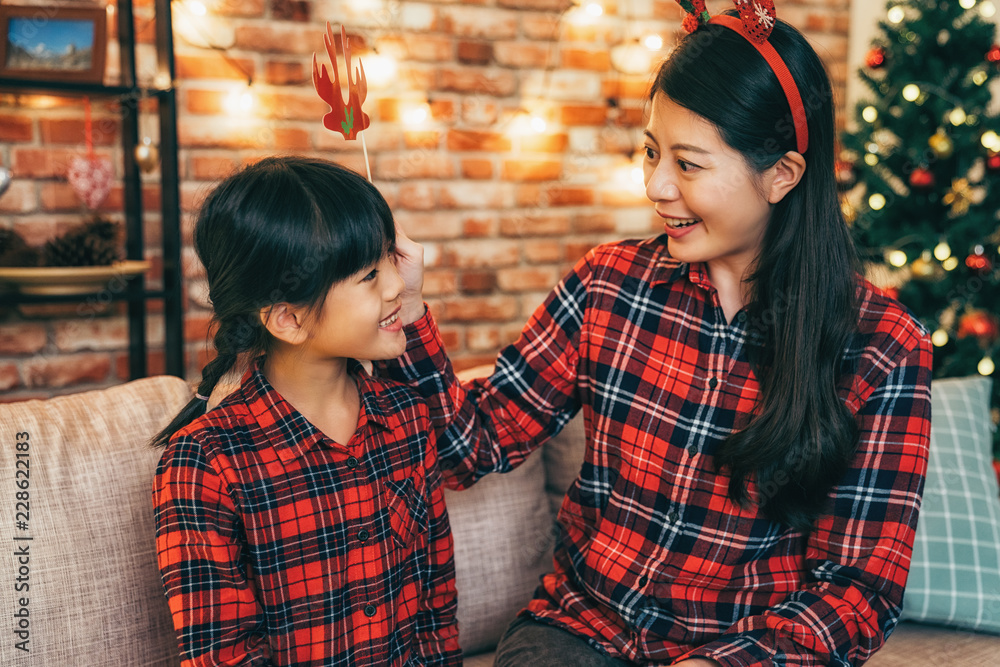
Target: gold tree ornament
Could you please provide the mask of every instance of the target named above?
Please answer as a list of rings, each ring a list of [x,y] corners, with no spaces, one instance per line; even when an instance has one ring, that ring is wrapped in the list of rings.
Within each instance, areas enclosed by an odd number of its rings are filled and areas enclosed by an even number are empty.
[[[928,145],[934,153],[937,158],[942,159],[946,159],[951,156],[954,150],[954,144],[952,140],[946,133],[943,128],[939,128],[928,140]]]
[[[968,213],[970,207],[972,202],[973,190],[967,178],[960,178],[952,180],[952,187],[950,191],[943,196],[942,201],[945,205],[952,207],[950,213],[951,217],[961,217]]]

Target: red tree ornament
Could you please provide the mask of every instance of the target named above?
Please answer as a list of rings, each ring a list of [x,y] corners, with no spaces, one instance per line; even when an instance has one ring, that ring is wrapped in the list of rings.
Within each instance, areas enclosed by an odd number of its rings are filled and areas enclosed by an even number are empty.
[[[924,167],[918,167],[910,173],[909,181],[910,185],[916,188],[929,188],[933,186],[935,181],[933,173],[928,169]]]
[[[1000,45],[994,44],[988,51],[986,55],[986,60],[994,64],[1000,64]]]
[[[880,69],[885,63],[886,56],[885,51],[882,47],[877,46],[870,49],[866,54],[865,61],[867,66],[872,69]]]
[[[992,345],[1000,335],[1000,323],[995,316],[983,310],[974,310],[963,315],[960,319],[957,334],[959,339],[971,336],[977,338],[982,345],[987,346]]]
[[[316,55],[314,52],[312,70],[314,87],[321,98],[332,108],[324,117],[322,122],[327,129],[342,133],[346,140],[356,139],[359,133],[370,126],[370,117],[361,110],[367,94],[367,83],[363,66],[360,61],[352,79],[350,47],[345,28],[341,26],[341,42],[346,68],[346,77],[348,85],[348,102],[344,103],[340,82],[339,69],[333,31],[328,21],[324,42],[332,67],[333,76],[332,81],[327,72],[326,66],[318,64]]]
[[[986,257],[984,253],[975,253],[968,256],[965,263],[968,268],[974,271],[983,272],[991,270],[992,266],[990,260]]]
[[[988,156],[986,161],[986,165],[989,170],[994,171],[1000,170],[1000,153],[991,152]]]

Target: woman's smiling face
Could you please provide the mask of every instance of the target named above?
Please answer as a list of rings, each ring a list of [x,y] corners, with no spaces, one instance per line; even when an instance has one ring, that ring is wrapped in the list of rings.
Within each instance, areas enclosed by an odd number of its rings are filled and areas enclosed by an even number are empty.
[[[669,238],[668,247],[671,256],[683,262],[707,262],[711,274],[713,266],[742,276],[759,252],[772,207],[766,195],[769,189],[768,176],[755,173],[749,168],[741,154],[726,144],[716,128],[710,121],[675,103],[660,92],[653,99],[645,136],[644,179],[647,197],[654,203],[654,209],[664,220],[664,229]]]

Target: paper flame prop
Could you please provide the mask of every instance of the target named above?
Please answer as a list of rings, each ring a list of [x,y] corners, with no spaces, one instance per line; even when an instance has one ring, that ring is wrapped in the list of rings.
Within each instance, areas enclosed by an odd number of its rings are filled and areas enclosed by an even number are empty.
[[[324,36],[324,43],[332,65],[333,79],[329,76],[325,65],[319,65],[314,52],[312,70],[314,87],[321,98],[332,108],[324,117],[322,122],[326,128],[342,133],[346,140],[356,139],[359,133],[370,126],[370,117],[361,110],[367,94],[367,83],[363,66],[359,59],[359,65],[352,80],[350,47],[345,28],[341,25],[341,42],[343,49],[348,87],[348,103],[344,103],[342,95],[334,36],[331,26],[327,22],[327,30]]]

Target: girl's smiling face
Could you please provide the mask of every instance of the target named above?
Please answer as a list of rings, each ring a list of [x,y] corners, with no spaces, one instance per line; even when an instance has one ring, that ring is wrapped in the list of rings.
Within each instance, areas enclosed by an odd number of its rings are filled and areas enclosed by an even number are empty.
[[[753,173],[740,153],[726,144],[716,128],[710,121],[675,103],[660,92],[653,99],[645,135],[644,179],[647,197],[654,203],[654,209],[663,219],[670,255],[683,262],[706,262],[711,274],[723,269],[741,279],[758,254],[771,213],[769,169],[762,174]]]

